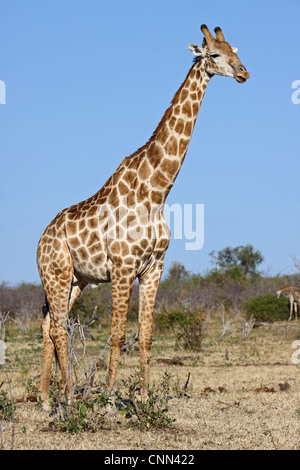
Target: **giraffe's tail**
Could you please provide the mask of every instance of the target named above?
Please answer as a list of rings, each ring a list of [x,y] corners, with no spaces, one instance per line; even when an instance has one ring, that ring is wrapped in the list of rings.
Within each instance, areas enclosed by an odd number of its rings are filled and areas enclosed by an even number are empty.
[[[45,295],[45,302],[42,307],[42,309],[43,317],[45,318],[50,311],[49,304],[46,294]],[[54,346],[54,351],[56,363],[57,364],[59,365],[59,362],[57,352],[55,347]]]

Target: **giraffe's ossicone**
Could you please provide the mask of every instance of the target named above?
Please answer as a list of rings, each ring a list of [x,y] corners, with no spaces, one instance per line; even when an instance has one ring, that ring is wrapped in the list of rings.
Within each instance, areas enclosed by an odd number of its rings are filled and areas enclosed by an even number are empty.
[[[53,354],[56,350],[68,400],[71,395],[71,386],[68,374],[67,333],[66,328],[68,313],[77,297],[88,283],[112,282],[112,314],[110,348],[110,362],[107,377],[107,386],[112,388],[116,380],[120,351],[125,338],[127,310],[134,280],[139,279],[139,337],[142,398],[146,399],[149,374],[149,362],[152,337],[152,322],[155,297],[163,269],[164,257],[169,244],[170,233],[164,218],[163,211],[165,200],[174,183],[185,157],[198,113],[208,82],[215,74],[233,77],[241,84],[250,76],[236,54],[237,50],[227,43],[220,28],[215,28],[216,38],[212,35],[206,26],[202,24],[201,29],[204,35],[202,46],[188,45],[196,58],[186,77],[149,141],[132,155],[124,159],[115,172],[98,192],[90,198],[60,212],[45,230],[38,244],[37,259],[39,272],[45,291],[44,320],[42,326],[44,342],[44,348],[40,387],[44,408],[49,409],[48,390]]]

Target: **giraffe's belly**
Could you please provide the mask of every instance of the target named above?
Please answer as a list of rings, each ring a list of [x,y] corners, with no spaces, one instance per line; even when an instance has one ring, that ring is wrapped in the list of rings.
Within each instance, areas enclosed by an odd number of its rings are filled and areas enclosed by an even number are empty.
[[[102,261],[98,264],[87,264],[79,260],[75,260],[77,261],[73,261],[74,271],[78,279],[82,279],[89,283],[94,284],[102,283],[106,282],[110,282],[111,262],[108,260]],[[101,255],[98,260],[102,259]]]
[[[89,231],[85,230],[77,232],[75,236],[67,231],[67,241],[73,264],[74,270],[76,276],[90,283],[110,282],[110,263],[108,259],[105,240],[101,239],[96,229]]]

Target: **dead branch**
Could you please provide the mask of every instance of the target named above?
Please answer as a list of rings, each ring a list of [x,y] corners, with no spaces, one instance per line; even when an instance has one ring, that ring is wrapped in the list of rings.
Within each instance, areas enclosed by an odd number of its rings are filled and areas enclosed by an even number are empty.
[[[121,349],[122,352],[130,352],[133,346],[138,340],[138,334],[135,333],[131,338],[125,341]]]
[[[247,339],[250,335],[254,326],[255,322],[255,317],[252,315],[249,320],[247,320],[241,319],[241,325],[242,335],[242,339]]]
[[[187,388],[189,382],[190,376],[190,371],[188,374],[188,377],[183,389],[185,391]]]

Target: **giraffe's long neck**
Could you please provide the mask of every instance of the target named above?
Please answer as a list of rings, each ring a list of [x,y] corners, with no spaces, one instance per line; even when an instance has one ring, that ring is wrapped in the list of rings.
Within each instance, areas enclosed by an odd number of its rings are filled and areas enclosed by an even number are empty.
[[[128,207],[138,203],[143,203],[152,207],[157,205],[161,206],[165,201],[174,183],[185,157],[200,107],[210,77],[205,70],[204,59],[192,66],[185,80],[175,95],[170,106],[165,113],[161,121],[148,142],[133,154],[123,160],[115,172],[93,198],[99,205],[105,200],[112,205],[119,204],[119,197],[126,197]]]
[[[163,204],[168,194],[174,183],[185,157],[192,134],[201,103],[210,77],[205,70],[204,61],[200,61],[191,68],[185,80],[173,98],[171,106],[168,108],[152,137],[143,149],[140,156],[142,160],[139,171],[142,178],[149,174],[149,178],[151,190],[150,197],[153,203]]]

